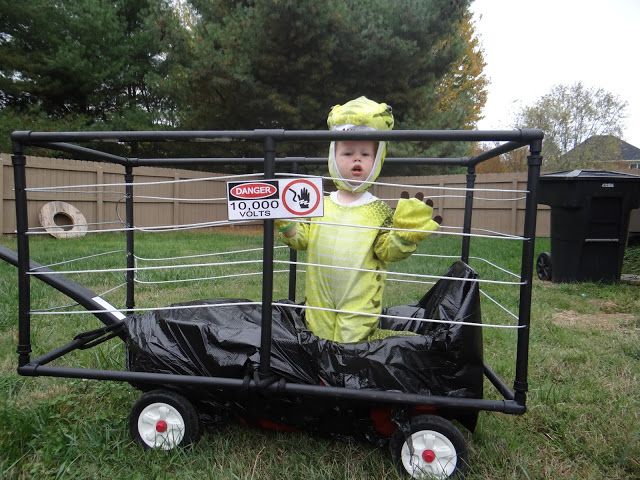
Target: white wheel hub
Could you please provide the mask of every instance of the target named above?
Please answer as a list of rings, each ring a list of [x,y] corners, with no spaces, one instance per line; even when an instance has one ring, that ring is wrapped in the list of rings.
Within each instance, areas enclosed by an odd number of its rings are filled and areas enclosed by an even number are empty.
[[[179,445],[183,441],[185,430],[185,423],[183,418],[179,411],[172,406],[166,403],[153,403],[144,408],[139,415],[137,424],[140,437],[145,444],[152,448],[160,448],[165,450],[169,450]]]
[[[411,439],[413,447],[413,453],[412,455],[408,444],[405,440],[401,452],[401,457],[402,463],[406,471],[414,478],[420,478],[425,475],[431,475],[429,478],[444,479],[448,478],[455,470],[457,462],[457,453],[455,448],[451,441],[444,435],[439,432],[432,430],[422,430],[412,434]]]

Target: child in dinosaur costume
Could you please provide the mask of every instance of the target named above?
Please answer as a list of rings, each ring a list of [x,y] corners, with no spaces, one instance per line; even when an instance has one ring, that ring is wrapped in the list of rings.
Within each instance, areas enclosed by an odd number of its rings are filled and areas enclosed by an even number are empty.
[[[378,329],[378,317],[381,313],[387,263],[409,257],[417,249],[417,244],[440,226],[432,217],[432,207],[415,198],[399,200],[395,212],[384,202],[367,191],[380,172],[386,153],[386,142],[364,141],[339,141],[330,143],[328,166],[338,190],[324,197],[324,217],[309,219],[309,223],[295,223],[285,220],[276,221],[280,239],[295,250],[307,250],[307,262],[324,266],[306,266],[306,304],[311,307],[323,307],[331,310],[306,309],[307,325],[313,333],[322,338],[345,343],[366,341],[403,333]],[[361,97],[342,105],[333,106],[327,121],[330,130],[389,130],[393,128],[394,121],[390,106]],[[420,230],[416,232],[379,230],[378,226]],[[355,226],[326,225],[317,222],[346,224]]]

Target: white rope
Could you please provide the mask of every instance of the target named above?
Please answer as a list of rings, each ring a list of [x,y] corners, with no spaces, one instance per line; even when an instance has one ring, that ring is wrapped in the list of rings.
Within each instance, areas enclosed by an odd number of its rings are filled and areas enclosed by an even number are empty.
[[[188,230],[192,229],[207,228],[216,226],[235,225],[242,224],[253,223],[257,220],[237,221],[233,221],[224,220],[220,221],[202,222],[197,223],[149,227],[134,227],[135,231],[158,233],[164,232]]]
[[[47,265],[43,265],[33,268],[32,271],[44,268],[48,268],[54,266],[66,264],[82,260],[111,254],[124,252],[124,250],[114,250],[112,251],[104,252],[96,254],[80,257],[69,260],[53,263]]]
[[[517,320],[519,319],[518,316],[513,313],[494,299],[481,289],[480,288],[480,293],[484,295],[495,304],[504,311]],[[419,284],[432,285],[436,282],[429,282],[410,280],[405,280],[390,278],[388,278],[387,281]]]
[[[422,284],[425,285],[435,285],[436,282],[429,282],[414,280],[407,280],[392,278],[387,278],[386,281],[396,282],[403,283]]]
[[[126,223],[122,221],[111,221],[109,222],[96,222],[78,223],[74,223],[73,226],[89,226],[101,225],[122,224]],[[26,231],[30,233],[33,232],[45,231],[44,230],[51,227],[45,227],[39,226],[41,227],[31,227]],[[64,228],[66,225],[59,225],[59,227]],[[72,225],[70,224],[67,226],[71,227]]]
[[[238,306],[261,305],[263,304],[260,302],[237,302],[233,303],[209,304],[202,304],[183,306],[151,307],[144,308],[116,309],[115,311],[122,313],[129,313],[153,311],[178,310],[193,309],[216,307]],[[70,314],[74,315],[91,313],[89,314],[104,313],[113,313],[115,309],[99,309],[97,310],[65,311],[63,312],[36,311],[32,311],[29,313],[36,315],[63,315]]]
[[[408,276],[418,278],[425,278],[458,281],[467,282],[484,283],[510,285],[522,285],[526,282],[513,282],[494,280],[476,279],[441,276],[422,274],[418,274],[402,272],[392,272],[385,272],[388,274],[402,276]],[[274,263],[289,264],[312,266],[323,268],[332,268],[342,270],[376,273],[386,273],[379,270],[355,268],[356,267],[346,267],[331,265],[302,262],[294,262],[283,260],[273,260]]]
[[[473,230],[480,231],[491,233],[498,235],[505,236],[505,237],[509,236],[513,236],[514,235],[504,233],[502,232],[495,231],[488,229],[475,227],[471,229]]]
[[[138,231],[155,233],[173,231],[178,231],[192,229],[205,228],[230,225],[237,225],[251,223],[255,223],[255,220],[239,221],[234,221],[222,220],[220,221],[203,222],[190,224],[181,224],[160,226],[148,227],[125,227],[114,229],[88,230],[86,233],[102,233],[134,231]],[[27,235],[48,235],[48,233],[46,232],[27,231]]]
[[[183,259],[190,258],[197,258],[213,256],[225,255],[242,253],[253,252],[257,251],[261,252],[265,249],[261,248],[254,248],[241,250],[237,250],[224,252],[219,252],[203,254],[191,255],[172,257],[163,257],[147,258],[138,256],[134,256],[137,260],[146,261],[163,261]],[[275,246],[274,249],[287,249],[290,247],[282,245],[284,246]]]
[[[71,274],[94,273],[121,272],[155,270],[175,269],[182,268],[216,266],[262,263],[262,260],[242,260],[244,261],[220,262],[215,262],[196,264],[169,265],[140,267],[129,267],[105,269],[75,270],[65,270],[46,272],[40,272],[30,271],[26,273],[29,275],[58,275]]]
[[[517,201],[526,200],[527,197],[525,196],[509,198],[494,198],[478,197],[474,196],[473,198],[474,200],[489,201]],[[464,198],[464,195],[460,197]]]
[[[136,283],[145,284],[156,284],[179,283],[195,281],[211,280],[231,278],[238,277],[249,276],[264,275],[264,272],[260,271],[261,272],[242,273],[238,274],[217,276],[205,277],[182,279],[169,280],[155,281],[150,281],[140,280],[137,278],[133,279]],[[289,272],[289,270],[274,270],[273,273],[284,273]]]
[[[529,190],[501,189],[492,189],[457,187],[449,187],[425,185],[411,185],[391,183],[353,180],[348,181],[352,183],[365,183],[373,185],[421,189],[443,190],[458,191],[470,191],[493,192],[523,193],[528,194]],[[319,177],[316,175],[285,173],[276,173],[276,176],[293,177]],[[328,176],[322,176],[321,178],[328,180],[340,180],[339,178]]]
[[[93,194],[122,195],[126,192],[123,190],[119,191],[99,190],[65,190],[61,192],[57,189],[66,187],[32,187],[39,189],[36,191],[42,192],[57,191],[60,193],[66,193],[89,194]],[[67,186],[67,188],[72,188],[76,186]],[[26,188],[27,191],[32,189]],[[11,189],[14,191],[16,189]]]
[[[527,238],[515,235],[501,234],[497,236],[495,235],[488,235],[468,233],[460,233],[437,231],[424,232],[426,230],[414,229],[409,229],[392,227],[372,226],[331,222],[300,220],[291,218],[287,221],[294,223],[305,223],[309,224],[313,223],[321,225],[325,225],[357,228],[382,230],[408,232],[425,233],[439,235],[464,236],[471,237],[488,238],[504,240],[515,240],[524,241],[528,240]],[[444,227],[448,229],[452,227]]]
[[[526,326],[514,325],[486,324],[470,322],[456,321],[451,321],[434,319],[418,318],[392,315],[376,314],[346,310],[342,310],[302,305],[273,302],[272,305],[276,306],[292,308],[299,308],[311,310],[325,311],[329,311],[337,313],[344,313],[372,317],[386,318],[403,320],[418,321],[422,322],[471,326],[496,328],[515,329],[523,328]]]
[[[520,239],[525,240],[527,238],[502,232],[485,229],[476,227],[471,227],[471,232],[475,231],[486,232],[491,233],[497,235],[503,239],[512,239],[516,240]],[[456,231],[464,230],[464,227],[460,226],[440,225],[440,229],[458,230]],[[481,236],[484,238],[498,238],[494,236],[485,236],[478,234],[463,234],[457,234],[455,235],[464,236],[468,235],[471,236]],[[450,235],[452,233],[447,233]]]
[[[27,275],[54,275],[96,273],[139,271],[158,270],[220,266],[250,264],[262,263],[264,261],[259,259],[257,260],[248,260],[221,262],[213,262],[189,264],[152,266],[142,267],[132,267],[101,269],[73,270],[65,270],[46,272],[28,271]],[[521,285],[526,282],[511,282],[495,280],[475,279],[466,279],[453,277],[397,272],[387,272],[388,274],[402,276],[408,276],[418,278],[440,279],[457,281],[498,284],[511,285]],[[313,266],[323,268],[332,268],[340,270],[344,270],[376,273],[380,273],[379,270],[355,268],[303,262],[293,262],[286,260],[278,260],[274,259],[273,263],[293,265],[298,265]]]
[[[513,313],[481,289],[480,288],[480,293],[482,294],[508,314],[517,320],[520,318],[517,315]]]
[[[160,181],[150,182],[130,182],[112,183],[94,184],[74,185],[60,186],[36,187],[26,188],[25,191],[32,192],[43,191],[62,190],[68,188],[80,188],[122,186],[143,186],[169,184],[184,183],[211,181],[218,181],[239,178],[252,177],[265,175],[261,172],[256,173],[232,175],[212,177]]]
[[[468,258],[483,261],[488,264],[499,270],[512,276],[516,278],[521,278],[521,276],[502,267],[484,258],[472,256]]]
[[[80,304],[76,302],[71,304],[56,307],[52,307],[47,309],[43,309],[33,310],[32,313],[35,312],[43,312],[47,311],[60,310],[64,308],[68,308],[79,305]],[[119,285],[97,295],[100,297],[106,296],[108,294],[126,285],[127,285],[126,282]]]
[[[169,197],[145,196],[141,195],[134,195],[133,198],[148,199],[161,200],[165,200],[168,202],[178,201],[182,203],[196,203],[201,202],[228,201],[227,197],[207,198],[191,198]]]
[[[490,198],[473,196],[473,200],[492,201],[514,201],[525,200],[527,196],[508,198]],[[466,195],[429,195],[428,197],[429,199],[444,198],[466,198]],[[392,202],[400,200],[400,198],[386,198],[381,200],[385,201]]]
[[[471,256],[468,258],[477,260],[482,261],[516,278],[520,278],[520,275],[517,274],[499,266],[482,257]],[[449,259],[453,258],[458,259],[461,257],[458,255],[446,255],[424,254],[415,253],[411,256],[425,257],[438,258]]]
[[[512,325],[486,324],[470,322],[438,320],[439,319],[428,319],[389,315],[381,315],[345,310],[340,310],[302,305],[273,302],[272,305],[288,308],[297,308],[313,310],[330,311],[338,313],[343,313],[374,317],[386,318],[434,323],[473,326],[492,328],[517,329],[526,327],[523,325]],[[236,302],[234,303],[202,304],[182,306],[172,306],[156,308],[138,308],[124,309],[116,310],[122,313],[129,313],[155,311],[180,310],[218,307],[241,306],[253,306],[262,305],[262,302]],[[68,311],[61,312],[59,311],[31,311],[30,314],[35,315],[68,315],[106,313],[113,313],[113,309],[102,309],[100,310]]]

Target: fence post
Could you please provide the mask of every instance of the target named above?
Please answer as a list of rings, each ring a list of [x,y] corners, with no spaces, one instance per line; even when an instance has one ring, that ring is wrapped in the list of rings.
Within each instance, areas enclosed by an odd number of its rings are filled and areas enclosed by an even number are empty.
[[[518,207],[518,200],[514,200],[516,201],[512,201],[511,212],[511,230],[509,233],[512,235],[517,235],[517,229]],[[512,180],[512,190],[518,190],[518,178]]]
[[[173,184],[172,193],[174,200],[173,199],[172,218],[173,218],[172,222],[173,226],[178,224],[179,210],[179,201],[177,200],[179,197],[179,185],[178,181],[180,178],[177,171],[174,171],[174,179],[175,183]]]
[[[104,187],[98,186],[96,192],[96,221],[98,224],[98,229],[104,229],[103,221],[104,223]],[[103,168],[101,164],[98,164],[96,168],[96,183],[100,185],[104,183],[104,179]]]

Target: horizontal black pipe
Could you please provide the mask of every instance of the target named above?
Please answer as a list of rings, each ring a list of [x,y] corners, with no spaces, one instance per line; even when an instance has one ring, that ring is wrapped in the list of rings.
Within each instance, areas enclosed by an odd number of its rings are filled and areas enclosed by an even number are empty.
[[[34,145],[51,142],[105,141],[112,142],[143,141],[147,142],[168,141],[263,141],[267,138],[273,138],[275,142],[298,141],[365,140],[408,141],[509,141],[525,143],[543,138],[542,130],[532,129],[517,129],[515,130],[414,130],[368,131],[266,130],[238,131],[130,131],[48,132],[15,131],[11,135],[12,140],[23,144]]]
[[[253,157],[233,158],[222,157],[218,158],[155,158],[131,159],[132,166],[176,166],[214,164],[233,165],[262,164],[265,160],[261,157]],[[388,157],[384,160],[386,164],[419,165],[466,165],[469,159],[465,157],[449,158],[430,158]],[[297,163],[300,165],[323,165],[327,163],[327,157],[281,157],[276,159],[276,164],[290,164]]]
[[[85,147],[79,146],[74,144],[59,142],[48,142],[39,145],[39,146],[70,153],[81,155],[83,159],[107,162],[123,165],[127,165],[130,161],[125,157],[116,155]]]
[[[509,388],[501,377],[497,374],[484,362],[484,373],[488,380],[492,383],[505,399],[512,400],[515,398],[514,392]]]
[[[511,400],[495,400],[473,399],[413,394],[399,392],[368,390],[357,390],[346,388],[286,383],[283,387],[275,383],[265,386],[252,381],[247,386],[253,389],[263,389],[275,393],[279,391],[291,395],[305,395],[317,397],[391,404],[414,405],[425,405],[461,409],[494,411],[512,414],[523,414],[527,409]],[[30,363],[18,369],[18,374],[28,376],[42,376],[121,381],[140,383],[184,385],[206,387],[218,387],[237,390],[247,387],[242,379],[231,379],[225,378],[136,372],[41,366]]]
[[[528,143],[524,143],[515,141],[511,141],[506,143],[505,143],[471,158],[468,163],[472,166],[474,166],[482,162],[487,160],[509,152],[522,147]]]
[[[543,138],[542,130],[526,129],[519,129],[517,130],[495,130],[491,131],[477,130],[403,130],[379,131],[283,131],[282,141],[313,141],[346,140],[369,140],[392,141],[509,141],[524,143],[537,139]]]

